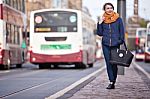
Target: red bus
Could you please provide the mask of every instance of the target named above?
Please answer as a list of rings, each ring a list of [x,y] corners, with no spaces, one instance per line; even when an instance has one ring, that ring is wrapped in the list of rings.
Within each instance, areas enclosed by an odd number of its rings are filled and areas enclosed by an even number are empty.
[[[1,29],[0,38],[0,68],[9,69],[11,65],[15,65],[20,68],[23,62],[21,44],[23,39],[23,33],[26,29],[26,17],[24,11],[25,13],[25,1],[23,0],[0,0],[0,31]]]
[[[135,57],[136,60],[144,60],[145,55],[144,52],[145,48],[146,34],[146,28],[137,28],[136,31],[136,43],[135,41],[136,44]]]

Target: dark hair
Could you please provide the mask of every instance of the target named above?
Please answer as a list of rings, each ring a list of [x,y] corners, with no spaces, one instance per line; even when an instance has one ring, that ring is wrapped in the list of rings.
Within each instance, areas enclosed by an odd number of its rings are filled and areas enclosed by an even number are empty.
[[[105,10],[106,5],[108,5],[112,6],[112,7],[114,11],[114,7],[112,3],[105,3],[103,7],[103,10]]]

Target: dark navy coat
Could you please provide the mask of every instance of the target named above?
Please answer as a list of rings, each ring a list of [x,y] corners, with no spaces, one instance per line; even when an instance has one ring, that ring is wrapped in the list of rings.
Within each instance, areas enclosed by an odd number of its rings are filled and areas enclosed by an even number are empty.
[[[119,17],[115,22],[107,24],[107,23],[102,22],[101,24],[97,23],[97,35],[102,36],[102,44],[110,46],[120,46],[118,45],[123,44],[124,40],[124,28],[123,23],[121,18]]]

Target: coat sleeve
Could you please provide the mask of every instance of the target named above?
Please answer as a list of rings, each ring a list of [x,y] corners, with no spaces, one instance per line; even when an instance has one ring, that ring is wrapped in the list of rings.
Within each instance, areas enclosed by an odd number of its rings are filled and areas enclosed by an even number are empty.
[[[102,36],[103,36],[102,23],[100,25],[98,21],[97,26],[97,35]]]
[[[125,31],[122,19],[120,18],[119,24],[119,28],[120,38],[121,42],[120,40],[120,44],[123,44],[124,40]]]

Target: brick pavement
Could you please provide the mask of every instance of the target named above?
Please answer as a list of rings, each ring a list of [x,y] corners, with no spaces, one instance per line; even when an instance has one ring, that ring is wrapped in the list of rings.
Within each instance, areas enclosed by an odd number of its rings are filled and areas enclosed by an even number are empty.
[[[117,81],[116,84],[116,88],[114,89],[109,90],[107,89],[106,88],[109,82],[107,76],[106,70],[98,76],[91,82],[85,86],[77,92],[71,97],[68,99],[150,99],[150,90],[146,84],[144,82],[139,75],[134,69],[132,66],[129,68],[125,68],[125,75],[118,75]]]

